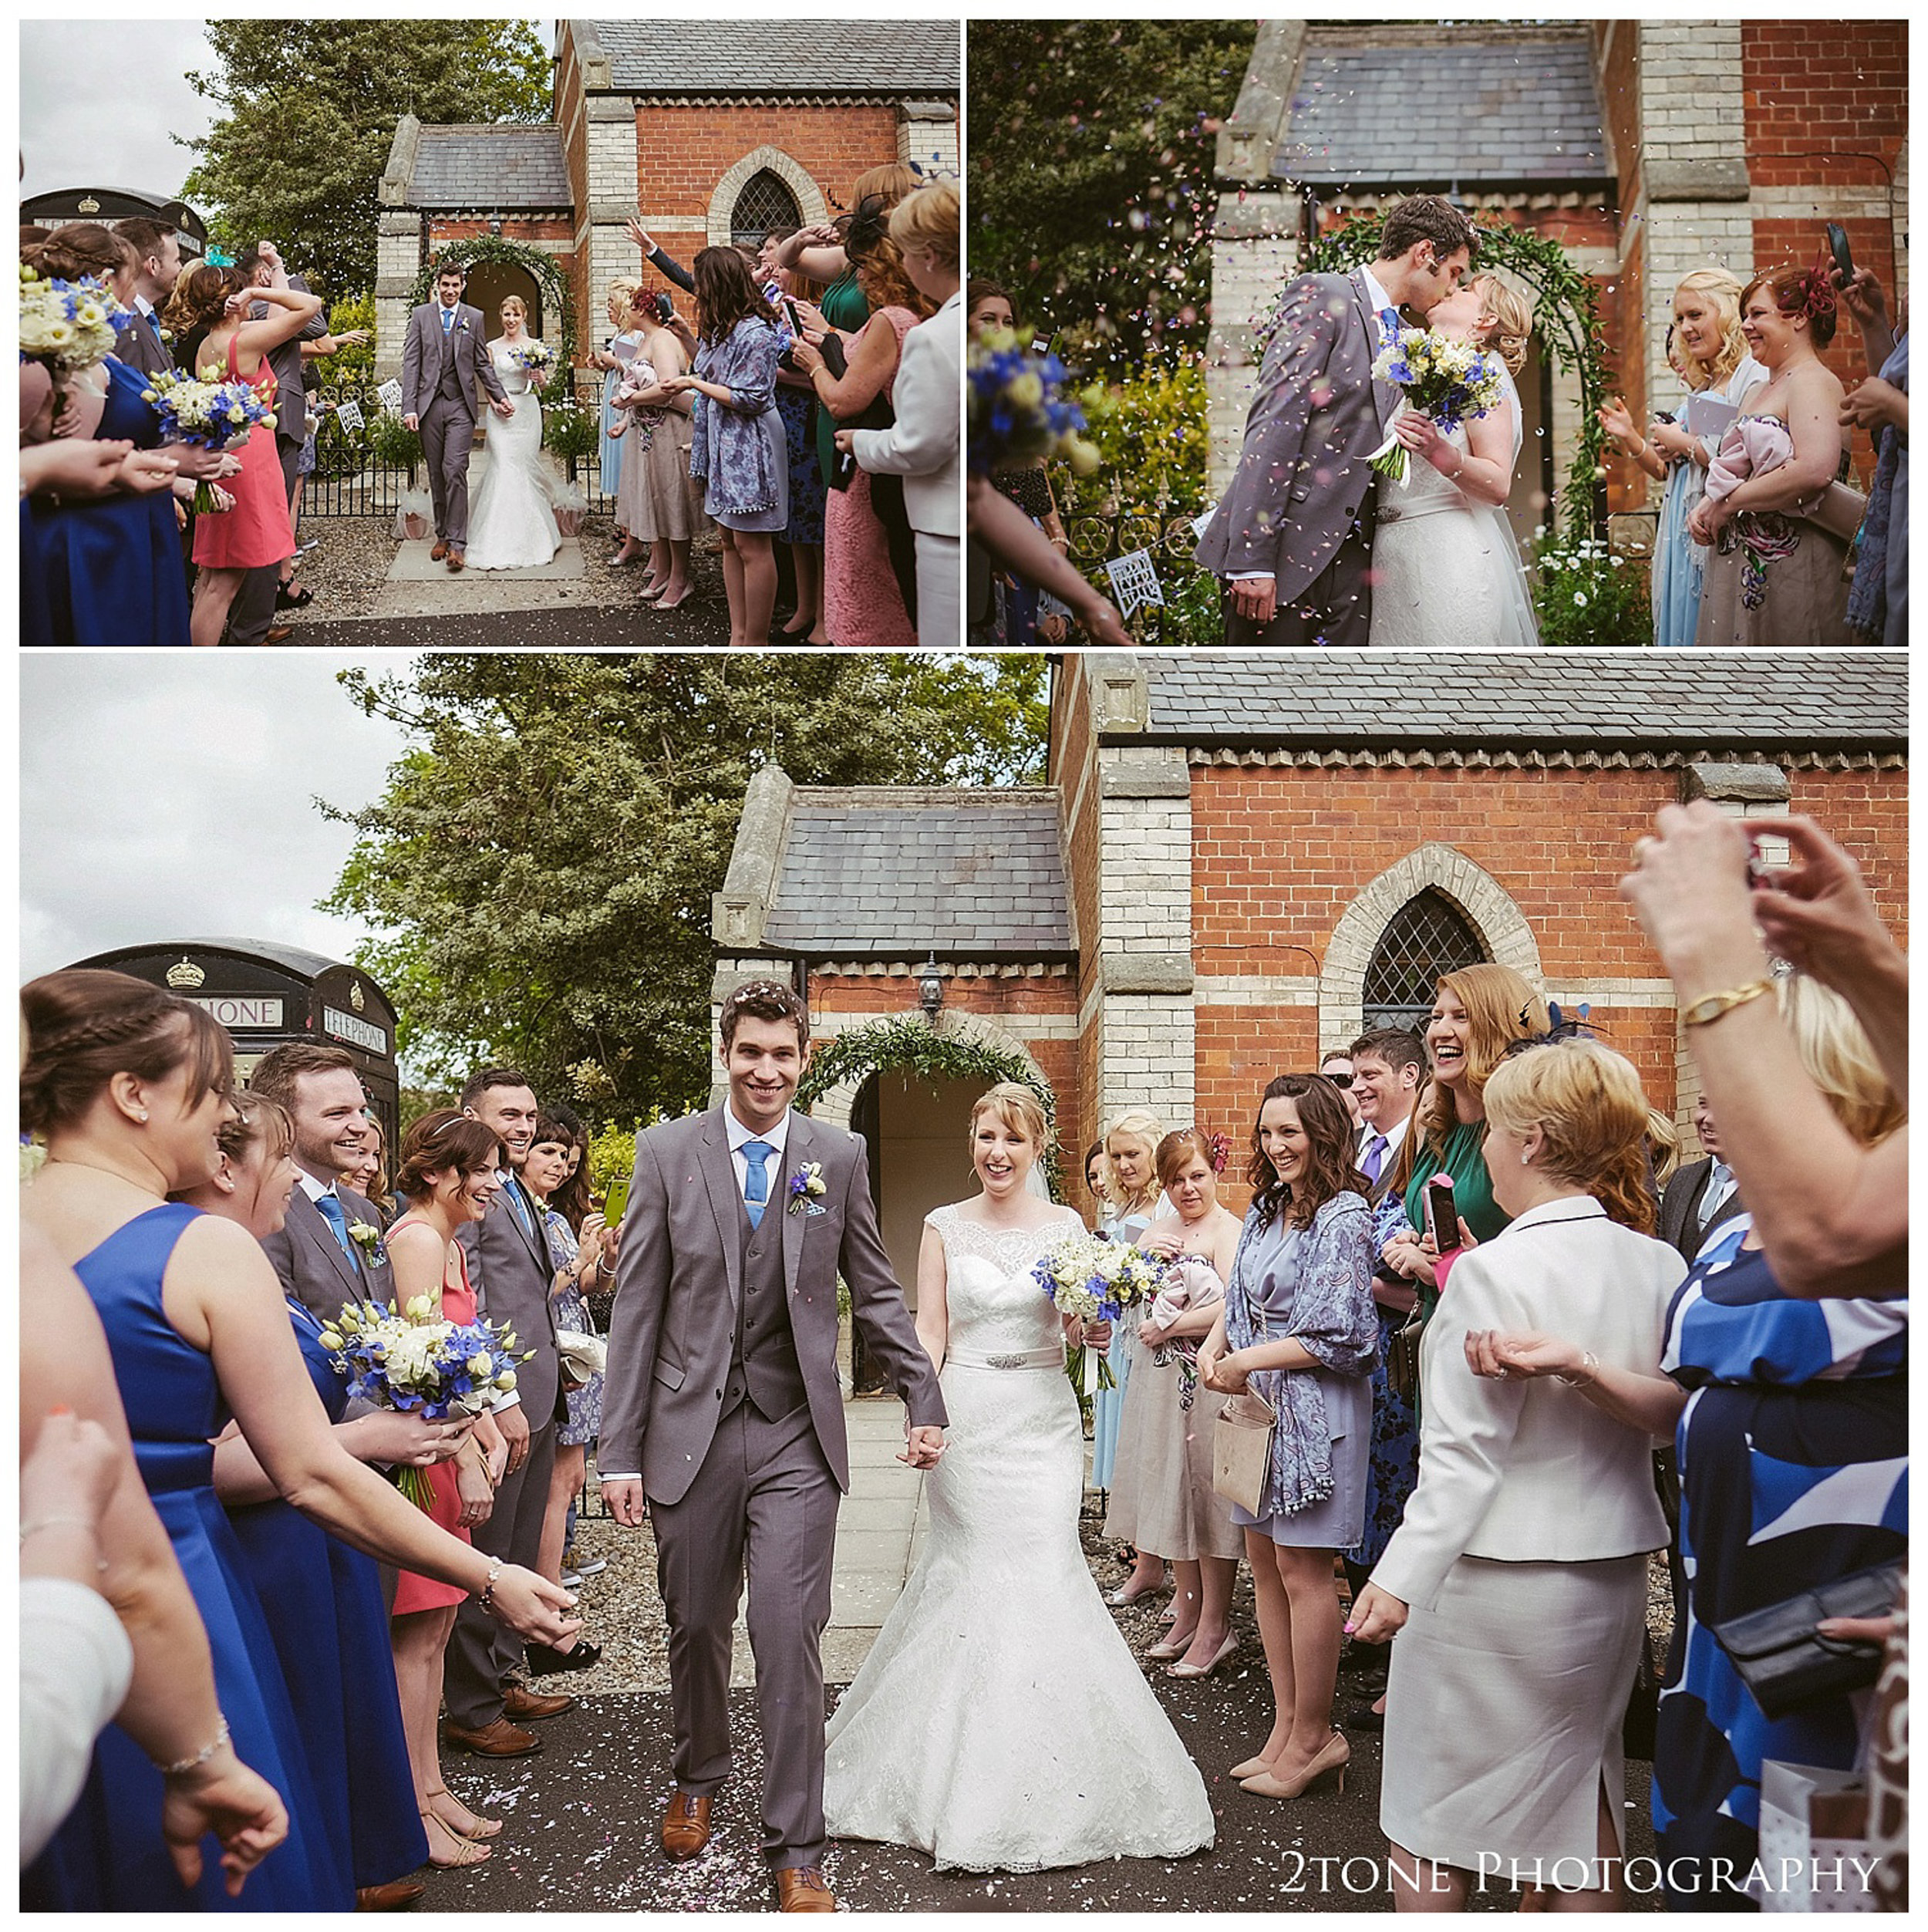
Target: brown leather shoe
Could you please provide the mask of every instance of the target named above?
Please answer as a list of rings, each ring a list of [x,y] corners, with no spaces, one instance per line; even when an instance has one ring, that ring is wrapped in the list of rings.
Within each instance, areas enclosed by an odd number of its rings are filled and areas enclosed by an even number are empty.
[[[779,1910],[785,1912],[834,1912],[836,1901],[818,1868],[804,1867],[778,1869],[774,1874]]]
[[[389,1911],[408,1909],[422,1897],[426,1887],[420,1882],[411,1880],[398,1880],[391,1883],[357,1888],[356,1910],[359,1911]]]
[[[573,1708],[577,1700],[566,1694],[541,1694],[514,1682],[504,1688],[504,1705],[505,1718],[522,1721],[551,1718]]]
[[[684,1862],[700,1854],[710,1840],[710,1795],[689,1795],[679,1792],[672,1795],[661,1826],[660,1840],[664,1855],[672,1862]]]
[[[431,561],[442,561],[447,555],[447,545],[445,541],[438,539],[432,548],[430,555]]]
[[[466,567],[463,552],[457,550],[450,550],[447,559],[447,568],[452,574],[461,572]]]
[[[506,1758],[529,1755],[542,1748],[540,1738],[511,1724],[505,1715],[484,1727],[473,1728],[444,1719],[441,1733],[445,1741],[482,1756]]]
[[[294,634],[294,626],[287,625],[271,625],[265,634],[263,641],[265,645],[276,645],[285,641]]]

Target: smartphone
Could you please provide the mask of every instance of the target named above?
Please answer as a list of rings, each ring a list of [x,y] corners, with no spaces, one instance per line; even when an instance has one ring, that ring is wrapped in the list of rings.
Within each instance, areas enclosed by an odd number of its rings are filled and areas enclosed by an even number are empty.
[[[783,299],[783,306],[787,315],[791,331],[794,336],[801,340],[804,332],[804,325],[795,300],[785,296]]]
[[[1847,236],[1842,224],[1830,221],[1826,225],[1828,244],[1836,268],[1844,283],[1852,280],[1854,267]]]
[[[631,1187],[631,1177],[625,1176],[613,1182],[607,1192],[603,1212],[606,1224],[612,1228],[619,1226],[626,1208],[627,1198]]]
[[[659,292],[654,294],[652,299],[655,312],[659,322],[666,325],[671,320],[674,309],[673,298],[667,292]]]
[[[1432,1236],[1437,1251],[1442,1255],[1461,1246],[1454,1185],[1450,1178],[1443,1175],[1427,1182],[1424,1195],[1424,1212],[1428,1232]]]

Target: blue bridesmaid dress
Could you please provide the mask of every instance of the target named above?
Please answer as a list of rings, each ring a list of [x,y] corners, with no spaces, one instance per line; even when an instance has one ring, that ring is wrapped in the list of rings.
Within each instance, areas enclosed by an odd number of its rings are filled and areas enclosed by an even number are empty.
[[[389,1647],[388,1620],[376,1562],[329,1535],[288,1503],[278,1499],[228,1511],[279,1655],[321,1811],[322,1836],[349,1887],[384,1885],[426,1863],[429,1854],[410,1766]],[[306,1367],[332,1423],[342,1420],[348,1391],[320,1341],[321,1323],[308,1309],[291,1299],[288,1310]]]
[[[32,511],[37,561],[53,643],[72,646],[182,646],[189,645],[189,603],[181,543],[170,492],[126,494],[58,506],[36,499]],[[110,387],[96,437],[106,440],[129,440],[143,449],[160,443],[159,418],[142,396],[147,379],[111,357],[104,363]]]
[[[289,1813],[288,1836],[250,1873],[238,1900],[226,1896],[216,1843],[204,1840],[204,1874],[192,1890],[181,1886],[160,1833],[163,1779],[140,1748],[115,1725],[98,1739],[89,1780],[75,1809],[22,1883],[25,1909],[119,1912],[195,1910],[250,1911],[351,1910],[356,1900],[342,1860],[332,1856],[279,1658],[236,1537],[213,1489],[211,1441],[228,1419],[211,1360],[177,1334],[162,1309],[162,1283],[173,1250],[200,1209],[170,1202],[135,1216],[76,1265],[105,1328],[139,1469],[183,1570],[208,1634],[218,1698],[238,1758],[276,1788]]]

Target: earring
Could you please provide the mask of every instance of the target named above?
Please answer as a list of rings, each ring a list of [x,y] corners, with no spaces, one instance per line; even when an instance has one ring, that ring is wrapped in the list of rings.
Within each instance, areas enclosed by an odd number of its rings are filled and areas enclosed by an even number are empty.
[[[1521,1163],[1523,1167],[1530,1164],[1530,1157],[1527,1152],[1522,1151],[1521,1157]]]
[[[136,1116],[138,1121],[142,1124],[147,1124],[149,1119],[149,1114],[147,1111],[143,1109],[138,1111]]]

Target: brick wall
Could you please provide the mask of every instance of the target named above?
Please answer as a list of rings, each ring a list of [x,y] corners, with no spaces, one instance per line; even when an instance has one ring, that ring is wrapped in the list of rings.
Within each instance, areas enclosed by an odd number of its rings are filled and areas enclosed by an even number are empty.
[[[1098,825],[1095,752],[1091,739],[1090,686],[1077,660],[1067,659],[1053,677],[1048,782],[1060,789],[1068,818],[1067,859],[1076,939],[1080,951],[1077,987],[1079,1010],[1097,1004],[1101,923],[1098,902]],[[1060,1107],[1061,1128],[1070,1144],[1074,1119],[1080,1147],[1097,1136],[1099,1029],[1095,1022],[1082,1028],[1078,1044],[1077,1079],[1079,1106],[1075,1114]]]

